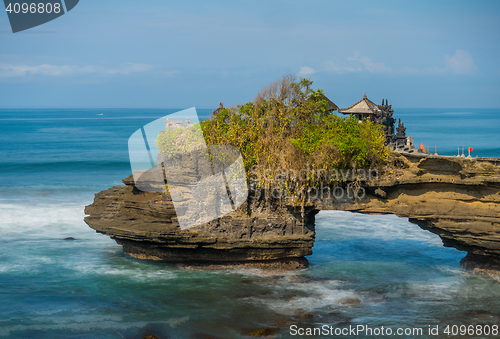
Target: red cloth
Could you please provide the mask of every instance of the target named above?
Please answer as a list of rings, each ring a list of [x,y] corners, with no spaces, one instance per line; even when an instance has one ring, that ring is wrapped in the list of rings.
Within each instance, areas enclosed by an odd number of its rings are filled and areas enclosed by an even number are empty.
[[[420,145],[420,149],[425,153],[427,153],[427,151],[425,147],[421,142]]]

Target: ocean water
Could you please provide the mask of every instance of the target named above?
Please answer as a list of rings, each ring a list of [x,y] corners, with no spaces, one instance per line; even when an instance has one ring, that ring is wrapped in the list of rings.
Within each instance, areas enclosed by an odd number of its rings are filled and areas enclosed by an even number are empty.
[[[398,119],[400,118],[405,125],[407,135],[414,137],[415,146],[418,147],[421,143],[433,153],[437,149],[437,153],[441,155],[457,155],[460,147],[460,155],[462,152],[462,148],[465,148],[465,156],[469,155],[467,151],[468,147],[472,147],[471,156],[488,157],[500,157],[500,143],[497,138],[500,134],[500,109],[395,109],[394,117]]]
[[[120,246],[107,237],[96,233],[83,222],[84,206],[92,203],[94,193],[115,185],[122,185],[121,180],[130,174],[127,149],[127,138],[142,125],[178,110],[103,109],[54,110],[2,109],[0,113],[0,276],[0,339],[23,338],[140,338],[146,332],[162,338],[248,338],[249,333],[267,327],[275,338],[294,338],[288,327],[313,328],[326,325],[338,328],[361,325],[376,328],[406,329],[423,328],[423,335],[373,335],[379,338],[452,338],[442,333],[447,325],[500,324],[500,281],[485,278],[463,271],[458,264],[466,253],[444,247],[438,237],[395,215],[370,216],[337,211],[325,211],[318,214],[316,223],[317,237],[309,268],[295,272],[272,274],[253,269],[230,269],[212,270],[180,269],[171,265],[137,260],[123,254]],[[438,153],[453,155],[457,146],[474,147],[473,156],[500,157],[500,110],[407,110],[396,110],[396,117],[402,117],[409,135],[413,135],[416,142],[438,146]],[[346,297],[360,299],[357,305],[339,305],[338,300]],[[428,326],[439,326],[440,336],[428,335]],[[211,110],[198,110],[200,117],[207,117]],[[496,336],[475,335],[474,338],[492,338]],[[357,337],[373,337],[363,332]],[[77,241],[62,241],[71,236]],[[326,336],[302,336],[310,339]]]

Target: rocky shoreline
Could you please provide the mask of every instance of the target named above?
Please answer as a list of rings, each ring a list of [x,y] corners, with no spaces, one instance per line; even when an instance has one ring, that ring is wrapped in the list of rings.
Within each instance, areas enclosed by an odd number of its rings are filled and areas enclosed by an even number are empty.
[[[94,202],[85,209],[85,222],[98,232],[108,235],[122,245],[125,253],[139,259],[171,262],[190,267],[218,267],[222,265],[245,265],[282,270],[302,268],[307,266],[306,256],[312,254],[315,236],[315,215],[322,210],[341,210],[370,214],[393,214],[406,218],[423,228],[440,236],[445,246],[459,249],[468,253],[462,264],[466,269],[488,270],[489,274],[500,269],[500,162],[493,160],[469,159],[465,158],[393,153],[387,166],[379,176],[361,184],[366,192],[364,197],[356,201],[352,199],[316,198],[299,205],[290,199],[274,199],[266,195],[250,192],[247,201],[235,211],[213,221],[184,230],[180,229],[169,194],[138,191],[131,176],[123,180],[126,186],[116,186],[96,194]]]

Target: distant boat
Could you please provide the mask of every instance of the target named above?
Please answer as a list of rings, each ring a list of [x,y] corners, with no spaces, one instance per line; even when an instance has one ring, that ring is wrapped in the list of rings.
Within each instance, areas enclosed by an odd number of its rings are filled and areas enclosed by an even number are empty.
[[[95,115],[101,116],[104,114],[102,113],[100,113],[98,114]]]

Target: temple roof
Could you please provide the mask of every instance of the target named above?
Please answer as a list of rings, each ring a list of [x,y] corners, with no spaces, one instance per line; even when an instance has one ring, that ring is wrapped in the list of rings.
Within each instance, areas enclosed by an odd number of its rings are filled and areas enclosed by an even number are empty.
[[[323,100],[327,101],[327,105],[326,110],[329,111],[334,111],[339,109],[339,107],[328,98],[324,95],[322,95],[321,98],[321,100]]]
[[[366,94],[365,92],[363,99],[362,99],[348,108],[340,109],[337,111],[344,114],[374,114],[380,112],[380,110],[377,105],[368,99],[367,98]]]

